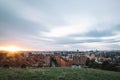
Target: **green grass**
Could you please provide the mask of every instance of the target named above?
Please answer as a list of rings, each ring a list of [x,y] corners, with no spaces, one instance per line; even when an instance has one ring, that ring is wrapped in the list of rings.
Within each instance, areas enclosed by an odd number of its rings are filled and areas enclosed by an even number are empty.
[[[7,69],[1,68],[0,71],[0,80],[120,80],[120,72],[105,71],[101,70],[90,69],[86,69],[72,68],[43,68],[45,69],[41,68],[31,68],[23,69],[17,68]]]

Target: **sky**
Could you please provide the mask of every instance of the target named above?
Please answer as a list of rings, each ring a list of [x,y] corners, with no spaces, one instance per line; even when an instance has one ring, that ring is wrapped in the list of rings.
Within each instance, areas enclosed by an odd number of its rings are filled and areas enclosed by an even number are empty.
[[[23,46],[23,47],[35,50],[51,50],[49,51],[56,50],[78,50],[76,49],[83,50],[120,50],[120,0],[0,0],[0,46],[11,45],[16,45]]]

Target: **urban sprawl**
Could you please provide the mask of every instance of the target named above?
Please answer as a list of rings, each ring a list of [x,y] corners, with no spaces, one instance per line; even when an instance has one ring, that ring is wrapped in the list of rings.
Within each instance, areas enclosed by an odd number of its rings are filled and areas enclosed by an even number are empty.
[[[81,51],[78,50],[74,51],[24,51],[12,52],[4,51],[0,51],[0,67],[9,68],[19,67],[23,68],[30,67],[82,67],[86,68],[87,67],[96,68],[105,69],[103,68],[110,70],[118,70],[120,69],[119,65],[120,67],[120,52],[119,50],[113,51],[97,51],[99,50],[91,51]]]

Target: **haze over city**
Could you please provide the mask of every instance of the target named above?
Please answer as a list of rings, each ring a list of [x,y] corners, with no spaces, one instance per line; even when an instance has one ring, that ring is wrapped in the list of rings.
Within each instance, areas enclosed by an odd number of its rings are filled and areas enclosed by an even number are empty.
[[[95,49],[102,50],[120,50],[120,0],[0,0],[0,47],[5,46],[13,45],[28,49],[35,50],[78,50],[76,49],[85,50],[97,50]]]

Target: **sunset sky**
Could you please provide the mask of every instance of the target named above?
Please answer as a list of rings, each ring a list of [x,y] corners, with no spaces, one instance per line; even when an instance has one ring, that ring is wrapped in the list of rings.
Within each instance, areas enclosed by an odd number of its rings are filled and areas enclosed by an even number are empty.
[[[38,50],[78,50],[76,49],[83,50],[97,50],[95,49],[102,50],[120,50],[120,0],[0,0],[0,46],[12,45],[23,46],[24,48],[28,48]]]

